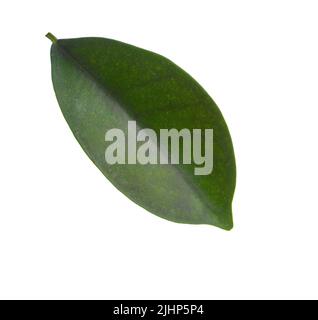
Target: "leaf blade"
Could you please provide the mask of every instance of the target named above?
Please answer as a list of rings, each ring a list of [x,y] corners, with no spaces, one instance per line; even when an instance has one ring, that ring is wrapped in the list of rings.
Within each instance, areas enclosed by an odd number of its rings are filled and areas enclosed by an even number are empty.
[[[169,60],[157,54],[113,40],[101,38],[81,38],[75,39],[58,40],[52,44],[51,54],[53,83],[57,98],[63,114],[77,140],[90,158],[106,177],[122,192],[132,200],[149,211],[161,217],[175,222],[213,225],[229,230],[233,227],[231,204],[235,186],[235,160],[231,139],[225,122],[217,106],[200,85],[185,72]],[[106,130],[116,127],[125,130],[128,120],[136,120],[140,128],[151,128],[158,134],[162,128],[175,128],[179,130],[186,128],[213,128],[216,134],[214,146],[215,159],[213,173],[209,176],[193,176],[194,165],[107,165],[104,158],[105,145],[104,136]]]

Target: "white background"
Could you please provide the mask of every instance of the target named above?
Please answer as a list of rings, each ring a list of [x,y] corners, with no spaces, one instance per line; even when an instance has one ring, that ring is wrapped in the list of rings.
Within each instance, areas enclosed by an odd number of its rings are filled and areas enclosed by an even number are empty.
[[[57,299],[163,299],[269,299],[318,298],[318,206],[317,202],[318,164],[318,96],[317,92],[318,76],[318,1],[225,1],[148,1],[78,1],[12,1],[0,3],[0,79],[1,85],[0,106],[0,195],[0,298]],[[60,38],[99,36],[113,38],[163,54],[186,70],[203,85],[220,107],[230,129],[235,149],[238,175],[233,208],[235,227],[230,233],[214,227],[176,224],[156,217],[130,201],[113,187],[90,161],[75,140],[62,116],[53,91],[50,75],[50,41],[44,37],[48,30]]]

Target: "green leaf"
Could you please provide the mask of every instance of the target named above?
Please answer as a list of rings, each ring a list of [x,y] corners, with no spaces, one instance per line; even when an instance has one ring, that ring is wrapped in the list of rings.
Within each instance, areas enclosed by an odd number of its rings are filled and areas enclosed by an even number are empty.
[[[211,98],[195,80],[175,64],[161,55],[117,41],[103,38],[85,38],[57,40],[52,34],[46,36],[52,40],[51,55],[53,84],[57,99],[63,114],[74,135],[88,156],[99,169],[112,183],[115,187],[140,206],[161,217],[175,222],[197,224],[209,224],[228,230],[233,227],[231,206],[235,185],[235,161],[232,143],[228,129],[219,109]],[[142,128],[149,128],[154,130],[159,138],[161,129],[202,129],[213,129],[213,169],[211,174],[195,175],[194,171],[199,165],[195,163],[187,164],[139,164],[108,164],[105,159],[106,142],[104,133],[113,128],[119,128],[127,135],[127,121],[136,121],[138,130]],[[181,157],[184,147],[181,142],[179,152]],[[205,147],[204,133],[200,144]]]

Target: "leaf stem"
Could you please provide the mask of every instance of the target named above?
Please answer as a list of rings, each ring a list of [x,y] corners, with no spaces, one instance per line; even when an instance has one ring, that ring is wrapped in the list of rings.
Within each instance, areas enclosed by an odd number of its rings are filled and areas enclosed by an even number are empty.
[[[51,33],[50,32],[46,34],[46,37],[50,39],[51,40],[53,44],[57,42],[58,39]]]

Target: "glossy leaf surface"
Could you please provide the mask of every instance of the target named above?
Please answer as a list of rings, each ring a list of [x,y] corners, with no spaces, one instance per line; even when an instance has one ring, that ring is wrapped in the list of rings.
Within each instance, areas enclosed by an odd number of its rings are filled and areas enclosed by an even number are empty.
[[[161,217],[175,222],[197,224],[210,224],[228,230],[232,228],[232,201],[235,185],[235,161],[231,139],[225,122],[217,106],[208,94],[195,80],[179,67],[161,55],[117,41],[103,38],[85,38],[57,40],[50,33],[48,37],[53,41],[51,49],[52,77],[55,92],[62,112],[75,137],[89,157],[100,170],[112,183],[115,187],[140,206]],[[145,128],[153,129],[159,137],[161,129],[213,129],[214,136],[213,147],[213,172],[208,175],[194,175],[195,164],[108,164],[105,160],[105,151],[106,147],[105,136],[106,131],[113,128],[119,128],[126,132],[128,120],[136,121],[138,129]]]

